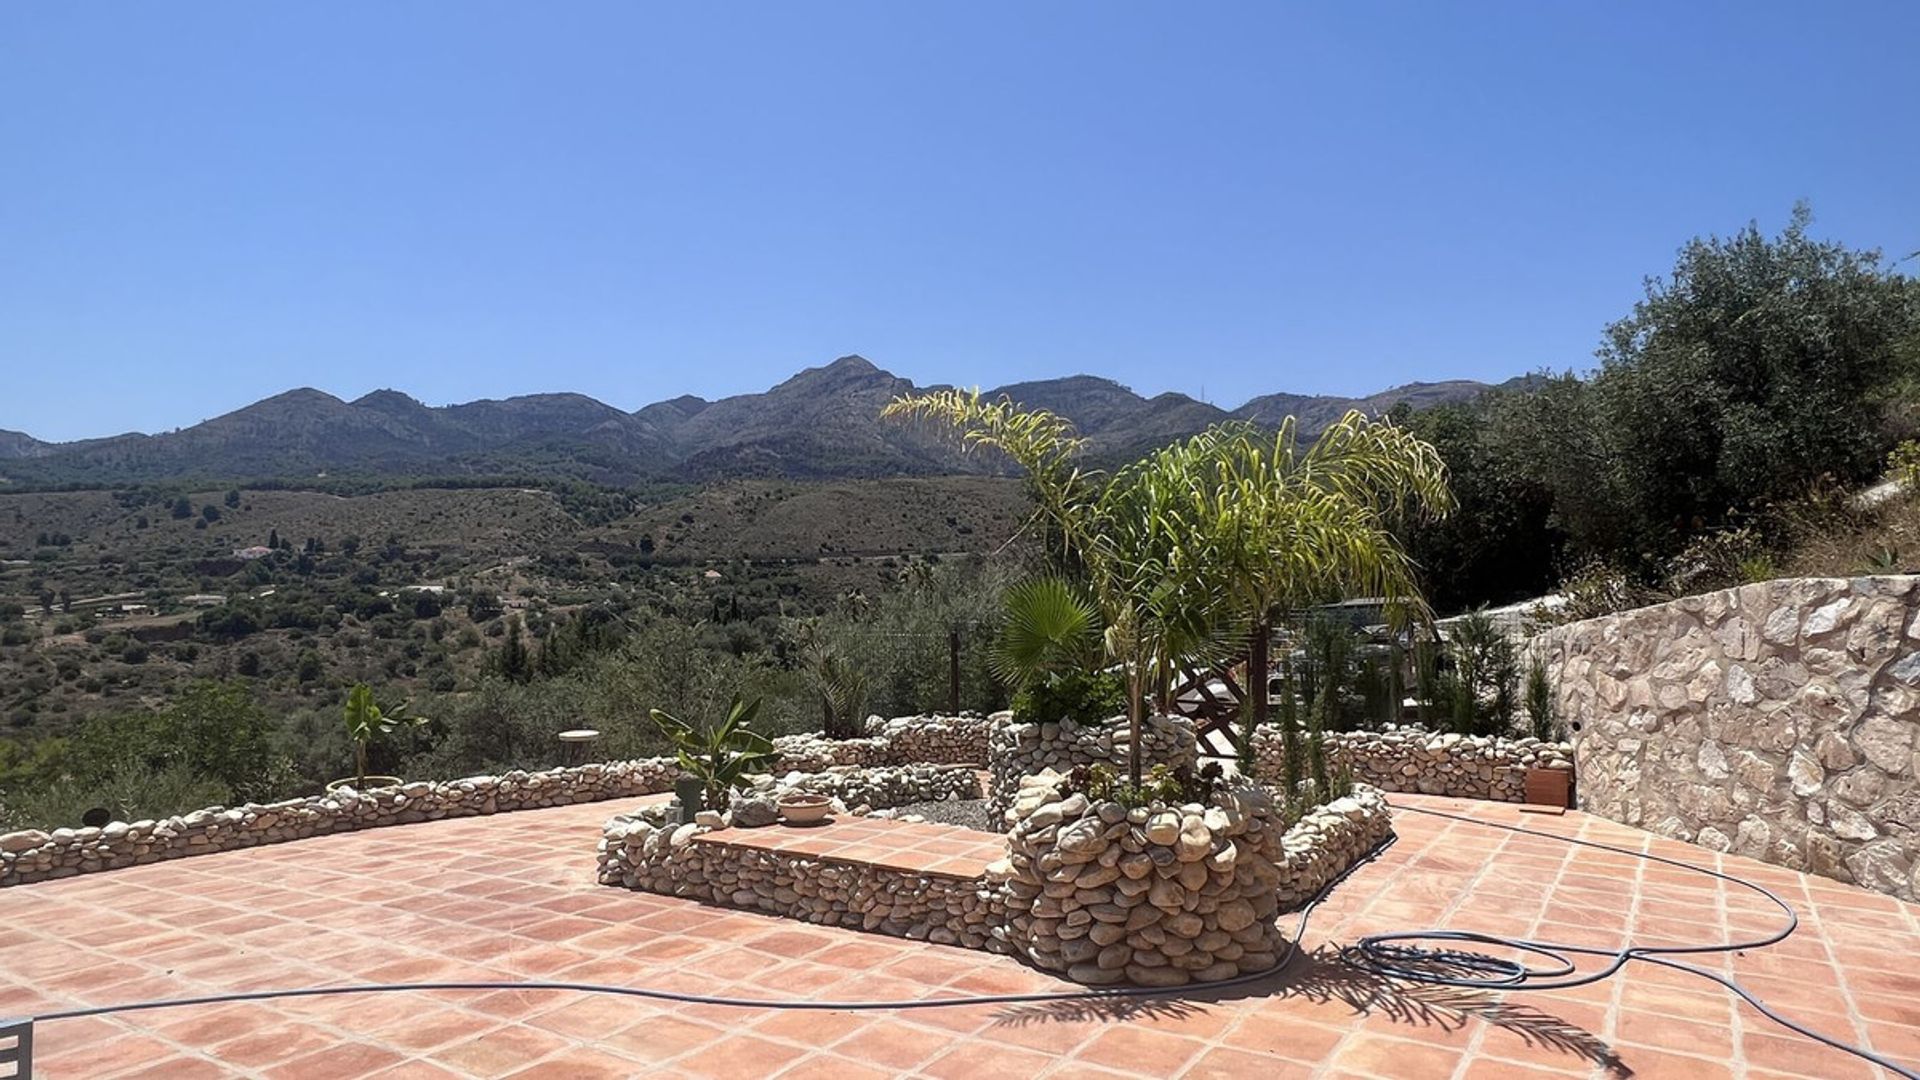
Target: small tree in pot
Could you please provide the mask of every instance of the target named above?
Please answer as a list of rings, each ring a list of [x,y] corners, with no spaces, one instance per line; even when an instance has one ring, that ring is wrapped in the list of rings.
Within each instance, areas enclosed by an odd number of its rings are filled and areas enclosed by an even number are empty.
[[[403,703],[385,712],[376,704],[371,688],[365,683],[354,685],[342,710],[349,738],[354,743],[355,773],[354,778],[331,781],[327,786],[328,792],[347,787],[363,790],[373,787],[397,786],[401,781],[400,777],[367,774],[369,745],[376,739],[385,737],[402,727],[417,727],[428,723],[427,717],[406,716],[407,705]]]
[[[715,726],[698,726],[657,708],[650,710],[650,716],[675,746],[677,762],[686,773],[702,782],[707,809],[726,810],[730,793],[748,773],[766,768],[777,757],[770,739],[748,727],[757,714],[761,701],[745,702],[737,693],[732,699],[726,720]]]

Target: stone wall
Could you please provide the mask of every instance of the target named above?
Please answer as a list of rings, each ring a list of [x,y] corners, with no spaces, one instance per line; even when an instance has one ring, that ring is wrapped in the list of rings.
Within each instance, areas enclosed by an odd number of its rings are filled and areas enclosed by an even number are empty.
[[[1696,843],[1847,881],[1912,900],[1920,898],[1920,622],[1920,577],[1778,580],[1684,599],[1552,629],[1530,643],[1553,679],[1560,716],[1573,727],[1581,807],[1612,819]]]
[[[1362,787],[1285,828],[1266,789],[1251,787],[1223,792],[1209,805],[1131,809],[1062,791],[1062,775],[1049,770],[1026,778],[1014,803],[1007,857],[974,878],[824,859],[705,837],[719,828],[742,828],[742,810],[761,793],[738,799],[727,814],[705,812],[694,823],[673,824],[658,805],[608,820],[598,850],[598,881],[608,884],[919,940],[1009,954],[1084,983],[1173,986],[1221,980],[1272,968],[1288,948],[1275,919],[1278,911],[1304,903],[1362,858],[1390,832],[1387,803],[1377,790]],[[788,788],[818,789],[804,780],[765,793]]]
[[[19,831],[0,835],[0,887],[358,829],[555,806],[667,792],[681,773],[670,757],[439,781],[357,793],[349,791],[232,808],[214,807],[160,820],[110,823],[104,827]],[[988,720],[981,717],[902,717],[885,723],[876,737],[834,741],[812,733],[775,739],[784,767],[810,774],[802,783],[857,805],[983,797],[973,771],[941,763],[985,760]]]
[[[890,745],[885,739],[872,737],[840,740],[829,738],[819,733],[808,732],[777,737],[772,741],[782,769],[810,772],[836,766],[871,766],[887,764],[893,760]]]
[[[886,721],[875,734],[889,742],[893,762],[965,764],[983,767],[988,763],[990,738],[996,722],[994,717],[964,714],[958,716],[906,716]]]
[[[1011,810],[1005,941],[1033,965],[1090,985],[1127,984],[1168,987],[1219,981],[1274,968],[1285,945],[1276,921],[1284,828],[1266,791],[1253,786],[1221,792],[1211,804],[1130,808],[1116,802],[1094,802],[1081,793],[1063,794],[1060,775],[1050,770],[1024,780]]]
[[[1390,807],[1380,789],[1356,783],[1350,795],[1312,809],[1284,833],[1277,896],[1281,911],[1292,911],[1305,905],[1392,834]]]
[[[598,879],[607,884],[774,914],[803,921],[979,949],[1005,951],[990,930],[1004,923],[1004,895],[996,879],[913,871],[698,839],[734,822],[723,818],[674,826],[656,809],[609,820],[600,843]]]
[[[812,774],[793,773],[779,779],[769,776],[754,777],[745,795],[772,800],[790,791],[801,791],[828,795],[852,812],[858,813],[910,804],[954,800],[974,800],[984,798],[978,771],[970,766],[938,765],[904,765],[861,768],[838,765]]]
[[[670,758],[657,758],[437,782],[420,782],[364,792],[349,791],[232,808],[215,807],[165,819],[110,823],[100,828],[29,830],[0,835],[0,887],[354,830],[449,818],[565,805],[666,792],[680,773]]]
[[[983,767],[988,759],[989,736],[994,724],[994,718],[965,714],[953,717],[929,715],[905,716],[883,721],[878,717],[868,718],[866,737],[840,740],[817,733],[802,733],[775,738],[774,745],[784,767],[810,772],[833,766],[868,766],[914,764],[969,764]]]
[[[1063,774],[1078,766],[1104,763],[1123,769],[1129,758],[1130,730],[1124,716],[1098,725],[1083,725],[1071,720],[1042,724],[1018,722],[1008,713],[997,714],[989,745],[989,816],[996,824],[1013,804],[1023,779],[1051,769]],[[1170,766],[1193,765],[1197,760],[1197,740],[1193,724],[1186,717],[1148,717],[1142,726],[1142,768],[1164,763]]]
[[[1524,777],[1529,768],[1571,769],[1573,749],[1569,744],[1518,738],[1432,733],[1418,727],[1395,727],[1380,731],[1330,732],[1323,736],[1328,765],[1334,770],[1348,769],[1355,780],[1383,790],[1515,802],[1524,801]],[[1283,742],[1278,728],[1269,726],[1256,730],[1254,742],[1257,765],[1263,780],[1276,781],[1284,775]]]

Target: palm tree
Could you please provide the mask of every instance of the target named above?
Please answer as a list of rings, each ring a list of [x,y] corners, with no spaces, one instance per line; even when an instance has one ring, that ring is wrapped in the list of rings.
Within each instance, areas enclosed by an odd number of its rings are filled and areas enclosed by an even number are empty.
[[[1081,443],[1066,420],[1043,410],[1023,410],[1007,400],[986,401],[978,391],[948,390],[894,400],[883,412],[885,416],[936,419],[959,429],[968,445],[997,449],[1024,469],[1050,555],[1056,567],[1084,583],[1083,595],[1060,589],[1013,597],[1000,660],[1005,671],[1026,678],[1038,672],[1048,635],[1020,624],[1040,619],[1070,640],[1097,624],[1103,659],[1120,666],[1129,683],[1130,773],[1139,781],[1140,720],[1149,685],[1165,686],[1176,663],[1219,651],[1227,619],[1247,626],[1252,697],[1243,749],[1268,714],[1266,679],[1275,613],[1357,594],[1383,596],[1397,612],[1424,612],[1412,562],[1394,531],[1413,513],[1444,514],[1453,508],[1444,464],[1433,447],[1387,421],[1350,412],[1303,450],[1292,417],[1270,436],[1246,425],[1224,425],[1163,449],[1107,478],[1077,465]],[[1008,637],[1024,641],[1021,649],[1006,647]]]
[[[1199,528],[1209,537],[1210,571],[1248,620],[1250,706],[1241,748],[1249,747],[1253,731],[1268,718],[1267,674],[1275,614],[1356,595],[1381,596],[1400,617],[1426,614],[1413,564],[1396,531],[1412,514],[1443,515],[1453,508],[1444,464],[1435,448],[1385,419],[1374,420],[1352,410],[1302,450],[1296,420],[1289,416],[1271,437],[1247,426],[1221,432],[1214,444],[1215,469],[1197,492]]]
[[[1030,679],[1073,651],[1048,653],[1046,626],[1059,633],[1063,647],[1097,632],[1099,658],[1119,668],[1128,685],[1129,773],[1137,784],[1142,774],[1140,751],[1144,707],[1152,680],[1163,679],[1180,652],[1205,646],[1222,622],[1216,579],[1197,572],[1193,469],[1212,458],[1211,433],[1168,447],[1110,476],[1082,470],[1076,462],[1081,443],[1066,420],[1043,410],[1022,410],[1007,400],[987,401],[977,392],[949,390],[893,400],[883,416],[938,419],[960,430],[967,445],[998,449],[1023,468],[1036,505],[1035,518],[1056,567],[1071,572],[1082,588],[1048,587],[1013,597],[1009,636],[1025,646],[1004,643],[995,653],[1003,673]]]

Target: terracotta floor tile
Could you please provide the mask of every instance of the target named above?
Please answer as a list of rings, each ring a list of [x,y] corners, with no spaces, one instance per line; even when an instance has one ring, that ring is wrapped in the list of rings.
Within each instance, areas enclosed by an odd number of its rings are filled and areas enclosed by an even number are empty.
[[[386,1049],[372,1046],[343,1043],[290,1060],[267,1070],[263,1074],[271,1080],[355,1080],[398,1064],[403,1060],[401,1055]]]
[[[530,1026],[589,1043],[643,1022],[660,1014],[660,1009],[646,999],[602,994],[588,994],[562,998],[556,1007],[528,1021]],[[569,978],[575,977],[570,969]]]
[[[568,1040],[552,1033],[521,1025],[508,1025],[491,1030],[473,1039],[434,1051],[426,1056],[433,1061],[478,1077],[501,1077],[524,1068],[568,1045]]]
[[[664,1063],[723,1037],[726,1033],[724,1029],[669,1014],[648,1019],[600,1040],[599,1045],[643,1062]]]
[[[1307,1080],[1315,1074],[1315,1066],[1279,1057],[1273,1054],[1222,1047],[1216,1047],[1208,1050],[1180,1076],[1194,1080]]]
[[[968,1040],[915,1071],[938,1080],[1005,1080],[1010,1077],[1035,1076],[1051,1065],[1055,1059],[1046,1054],[978,1040]]]
[[[1125,1025],[1108,1029],[1081,1047],[1075,1054],[1076,1059],[1100,1065],[1166,1076],[1176,1075],[1208,1047],[1206,1042],[1188,1036]]]
[[[1326,1059],[1347,1035],[1346,1029],[1302,1022],[1290,1016],[1254,1014],[1245,1017],[1222,1036],[1221,1042],[1230,1047],[1305,1062],[1318,1062]]]
[[[232,1075],[229,1067],[202,1058],[181,1056],[163,1060],[130,1072],[116,1074],[114,1080],[221,1080]]]
[[[1630,1047],[1622,1050],[1622,1059],[1636,1080],[1719,1080],[1736,1075],[1732,1066],[1726,1062],[1639,1047]]]
[[[1742,1056],[1747,1065],[1819,1080],[1868,1080],[1881,1075],[1880,1070],[1863,1060],[1820,1045],[1782,1030],[1777,1034],[1746,1030],[1741,1037]],[[1832,1034],[1850,1037],[1850,1033],[1834,1032]]]
[[[762,1077],[773,1076],[808,1055],[808,1050],[750,1034],[732,1036],[701,1046],[697,1052],[675,1063],[678,1069],[713,1080],[735,1080],[742,1077]]]
[[[275,1023],[266,1028],[201,1051],[204,1056],[229,1065],[252,1069],[268,1066],[337,1043],[338,1037],[334,1032],[307,1024]]]
[[[932,1057],[943,1045],[935,1033],[895,1020],[884,1020],[873,1024],[839,1041],[833,1048],[836,1054],[903,1072],[911,1071],[916,1066]]]
[[[861,1063],[837,1055],[815,1053],[808,1056],[778,1074],[779,1080],[887,1080],[898,1075],[895,1071],[871,1064]]]
[[[462,1080],[462,1075],[445,1067],[423,1059],[413,1059],[371,1075],[366,1080]]]
[[[772,1038],[808,1047],[825,1048],[868,1026],[872,1021],[871,1014],[841,1011],[790,1010],[768,1012],[753,1023],[754,1031]]]
[[[1424,1043],[1357,1033],[1339,1048],[1330,1062],[1332,1066],[1383,1077],[1415,1079],[1451,1075],[1463,1056],[1457,1051]]]
[[[1735,1035],[1731,1026],[1723,1023],[1700,1022],[1684,1016],[1646,1012],[1636,1009],[1622,1009],[1615,1016],[1615,1038],[1619,1043],[1656,1048],[1687,1048],[1689,1052],[1722,1060],[1731,1060],[1735,1055]]]

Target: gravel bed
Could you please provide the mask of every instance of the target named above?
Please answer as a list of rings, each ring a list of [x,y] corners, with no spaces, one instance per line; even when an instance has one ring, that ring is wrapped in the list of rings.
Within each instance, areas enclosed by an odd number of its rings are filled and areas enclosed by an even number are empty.
[[[901,817],[914,814],[931,822],[960,826],[988,833],[1003,834],[1003,829],[994,827],[990,821],[986,799],[971,799],[922,802],[903,804],[891,810],[892,816]]]

